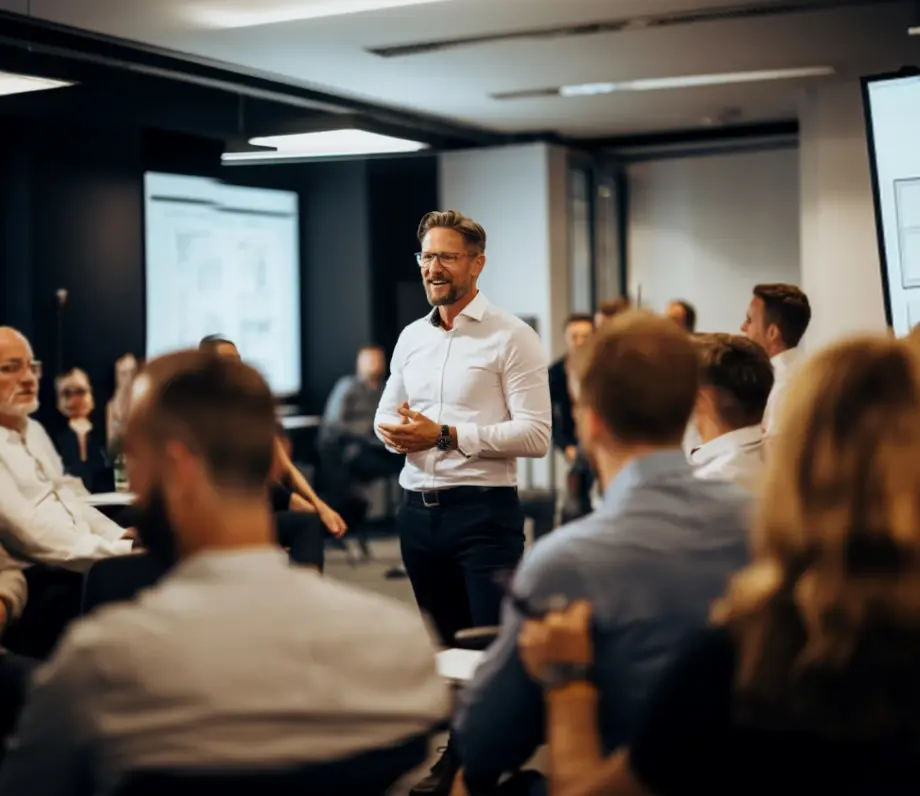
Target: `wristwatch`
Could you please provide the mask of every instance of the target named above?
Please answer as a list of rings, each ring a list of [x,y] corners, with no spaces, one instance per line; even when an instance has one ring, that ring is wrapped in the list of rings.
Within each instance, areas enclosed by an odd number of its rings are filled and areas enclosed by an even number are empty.
[[[445,452],[450,451],[452,447],[452,442],[450,434],[450,427],[447,425],[441,425],[440,434],[436,442],[436,447],[438,451]]]
[[[589,664],[569,662],[554,662],[546,665],[543,675],[537,681],[546,692],[562,688],[573,683],[581,682],[594,684],[594,671],[593,666]]]

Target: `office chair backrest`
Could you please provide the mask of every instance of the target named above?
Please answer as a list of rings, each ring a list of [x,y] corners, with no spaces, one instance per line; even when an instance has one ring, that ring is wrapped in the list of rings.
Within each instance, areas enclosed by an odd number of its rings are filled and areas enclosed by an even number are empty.
[[[315,763],[281,769],[259,771],[226,769],[158,771],[137,772],[129,777],[116,792],[116,796],[383,796],[401,777],[422,765],[428,757],[429,745],[427,735],[418,735],[396,745],[325,763]]]

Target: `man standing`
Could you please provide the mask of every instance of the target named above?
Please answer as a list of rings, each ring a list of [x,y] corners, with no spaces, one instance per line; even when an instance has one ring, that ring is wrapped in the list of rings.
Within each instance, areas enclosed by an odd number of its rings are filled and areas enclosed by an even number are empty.
[[[745,320],[741,327],[742,333],[753,341],[761,345],[770,357],[774,370],[774,383],[763,418],[763,430],[766,439],[777,434],[778,412],[783,395],[800,357],[797,347],[808,327],[812,315],[807,295],[797,286],[780,283],[755,285]]]
[[[570,468],[566,481],[566,497],[563,509],[563,521],[574,519],[591,511],[590,491],[592,483],[590,468],[582,457],[578,457],[578,447],[572,401],[569,386],[569,375],[568,368],[573,354],[587,342],[594,330],[594,318],[587,314],[573,314],[567,320],[565,328],[566,354],[549,368],[549,385],[552,407],[552,436],[554,445],[564,456]]]
[[[431,617],[444,644],[451,645],[455,634],[464,628],[497,624],[502,596],[499,574],[514,570],[522,554],[524,517],[516,490],[518,457],[544,457],[550,448],[551,412],[546,355],[536,332],[523,321],[491,304],[478,290],[477,281],[485,264],[486,233],[479,224],[455,211],[435,211],[423,217],[417,233],[422,248],[417,257],[427,297],[434,311],[404,329],[394,350],[389,378],[375,419],[378,435],[391,451],[407,456],[399,481],[407,493],[397,518],[404,563],[420,609]],[[446,793],[456,770],[450,750],[428,778],[417,786],[413,793]]]
[[[764,464],[761,426],[766,405],[774,382],[773,369],[765,352],[758,344],[741,336],[722,334],[699,335],[695,340],[701,359],[700,385],[693,417],[693,425],[702,444],[691,452],[690,460],[696,466],[695,474],[698,478],[731,481],[752,491],[758,487]]]
[[[697,313],[695,307],[685,300],[673,300],[669,304],[664,315],[672,320],[682,329],[686,332],[691,334],[695,332],[696,328]]]

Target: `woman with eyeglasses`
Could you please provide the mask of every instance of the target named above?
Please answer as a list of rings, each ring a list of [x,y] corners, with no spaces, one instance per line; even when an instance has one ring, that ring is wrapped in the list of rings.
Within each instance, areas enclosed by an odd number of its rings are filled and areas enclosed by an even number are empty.
[[[858,339],[821,351],[795,378],[786,399],[752,531],[753,563],[737,574],[713,613],[711,626],[689,642],[649,698],[649,708],[628,746],[607,756],[600,739],[597,691],[590,676],[594,659],[591,607],[582,602],[524,626],[519,640],[522,662],[546,695],[551,796],[830,796],[898,796],[920,792],[920,359],[911,344],[879,337]],[[642,634],[641,622],[627,632]]]
[[[103,436],[96,432],[91,416],[95,407],[91,383],[86,373],[77,367],[55,379],[58,411],[67,419],[67,426],[54,440],[67,473],[80,479],[89,492],[107,492],[113,489],[113,477],[111,465],[105,452],[105,446]]]

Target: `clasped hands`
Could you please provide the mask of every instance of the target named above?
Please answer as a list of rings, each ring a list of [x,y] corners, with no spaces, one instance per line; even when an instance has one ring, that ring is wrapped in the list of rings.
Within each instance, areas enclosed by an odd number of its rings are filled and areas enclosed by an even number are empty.
[[[411,409],[407,400],[398,408],[398,412],[402,419],[400,424],[381,424],[377,427],[386,445],[400,454],[416,453],[434,448],[441,434],[441,426],[426,416]]]
[[[539,681],[544,678],[548,666],[563,663],[591,665],[594,661],[591,633],[591,620],[592,612],[590,604],[584,601],[577,601],[562,612],[550,612],[543,620],[527,620],[519,633],[518,646],[521,660],[531,677]]]

